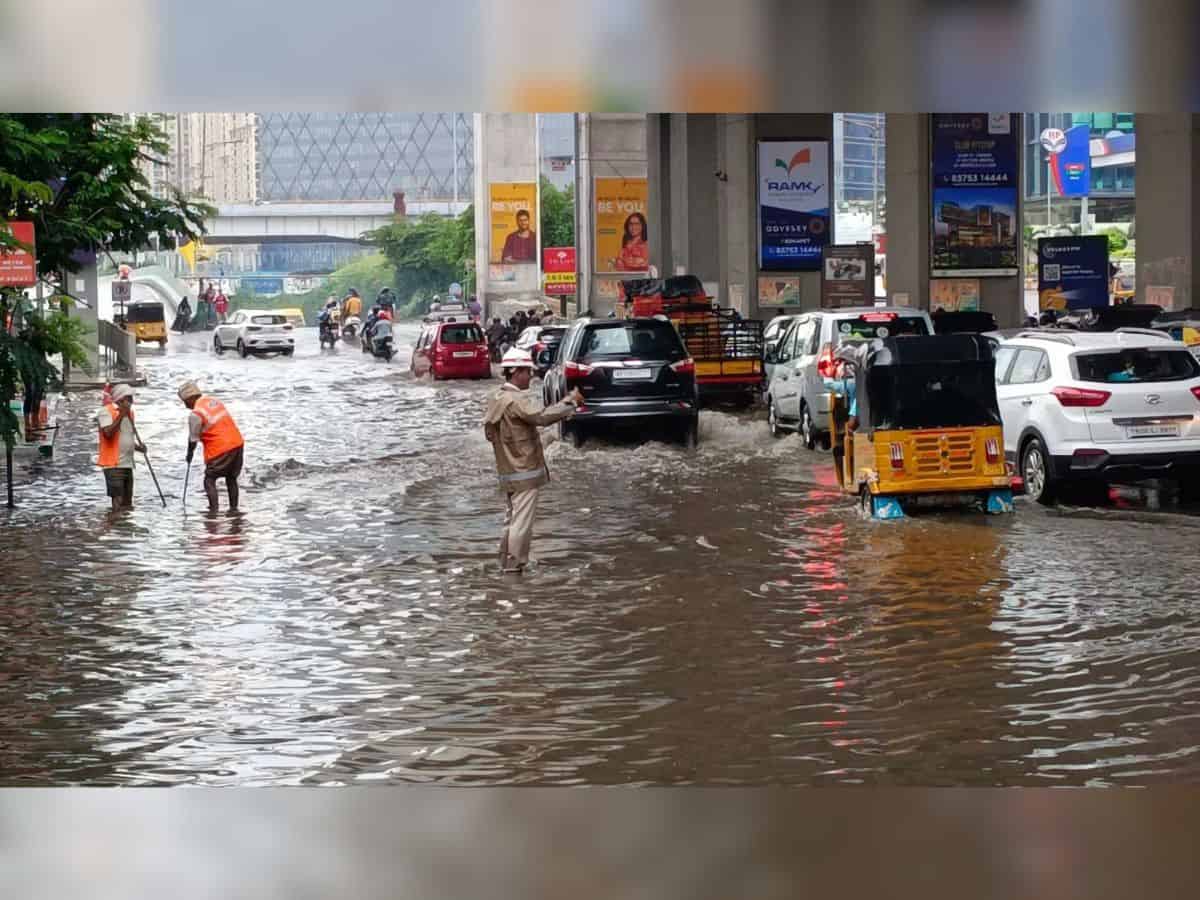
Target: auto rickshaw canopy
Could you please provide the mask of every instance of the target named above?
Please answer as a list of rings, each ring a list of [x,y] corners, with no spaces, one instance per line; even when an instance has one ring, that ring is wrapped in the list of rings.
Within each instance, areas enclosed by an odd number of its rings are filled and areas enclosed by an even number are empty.
[[[995,384],[995,361],[992,341],[974,333],[929,336],[906,336],[871,340],[858,371],[856,386],[859,430],[865,432],[941,428],[998,426],[1001,422]]]

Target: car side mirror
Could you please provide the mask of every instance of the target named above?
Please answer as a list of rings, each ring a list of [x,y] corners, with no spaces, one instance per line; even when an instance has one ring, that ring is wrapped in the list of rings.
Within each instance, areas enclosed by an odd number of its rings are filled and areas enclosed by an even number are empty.
[[[541,368],[548,368],[554,363],[554,352],[548,348],[539,352],[536,359],[537,365]]]
[[[773,348],[766,351],[764,355],[764,361],[768,364],[777,364],[779,361],[779,354],[777,349]]]

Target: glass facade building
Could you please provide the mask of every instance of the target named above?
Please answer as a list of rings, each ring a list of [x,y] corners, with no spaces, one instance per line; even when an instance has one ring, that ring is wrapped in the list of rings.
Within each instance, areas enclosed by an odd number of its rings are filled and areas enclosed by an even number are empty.
[[[1091,166],[1090,213],[1096,217],[1097,223],[1133,221],[1135,188],[1134,114],[1118,112],[1092,113],[1044,113],[1026,114],[1024,128],[1024,196],[1030,216],[1036,220],[1039,213],[1044,224],[1048,177],[1046,152],[1040,145],[1040,134],[1047,128],[1058,128],[1065,131],[1077,125],[1088,125],[1091,142]],[[1063,199],[1053,190],[1050,198],[1054,209],[1071,221],[1077,221],[1079,200]]]
[[[473,192],[473,118],[466,113],[265,113],[258,115],[257,140],[258,164],[258,199],[266,201],[391,201],[395,191],[404,191],[407,201],[471,201]]]
[[[886,144],[885,115],[881,113],[835,113],[834,130],[834,155],[836,171],[835,187],[837,203],[873,203],[885,194],[885,150]]]

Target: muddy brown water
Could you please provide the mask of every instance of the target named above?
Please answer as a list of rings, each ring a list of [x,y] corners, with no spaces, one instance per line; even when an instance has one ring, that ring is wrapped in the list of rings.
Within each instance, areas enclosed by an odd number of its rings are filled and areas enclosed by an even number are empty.
[[[1194,571],[1200,519],[1146,508],[1044,510],[1021,500],[1013,517],[936,513],[898,523],[865,522],[835,489],[827,455],[805,452],[794,437],[772,441],[760,416],[705,412],[698,454],[656,443],[605,442],[575,450],[547,437],[554,482],[544,493],[530,574],[502,579],[494,561],[503,508],[478,420],[490,383],[412,381],[406,349],[388,366],[344,346],[321,355],[309,330],[295,359],[215,358],[201,334],[141,358],[151,384],[137,394],[138,424],[171,505],[163,511],[144,468],[138,471],[136,510],[113,518],[93,463],[95,394],[73,397],[55,461],[18,471],[18,512],[0,516],[0,784],[345,784],[400,781],[451,784],[699,784],[1114,785],[1196,780],[1200,775],[1200,621]],[[207,516],[195,469],[183,512],[184,415],[173,388],[191,376],[230,404],[247,439],[242,514]]]

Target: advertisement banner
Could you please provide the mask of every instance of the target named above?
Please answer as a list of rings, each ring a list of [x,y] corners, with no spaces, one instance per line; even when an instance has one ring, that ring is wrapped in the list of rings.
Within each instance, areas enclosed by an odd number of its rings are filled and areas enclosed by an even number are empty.
[[[597,177],[594,182],[595,200],[595,237],[596,269],[597,273],[644,272],[649,268],[648,227],[646,216],[648,197],[648,180],[644,178],[625,178]]]
[[[490,264],[537,264],[537,242],[535,217],[537,201],[536,184],[532,183],[489,183],[490,239]]]
[[[935,279],[931,281],[930,300],[930,312],[980,311],[981,284],[979,279]]]
[[[30,251],[18,249],[7,251],[0,251],[0,285],[24,287],[35,285],[37,281],[36,260],[36,249]],[[14,221],[0,224],[4,228],[19,242],[33,248],[35,243],[35,230],[33,222]]]
[[[758,279],[758,303],[759,307],[782,306],[799,306],[801,302],[800,291],[800,276],[772,275],[760,275]]]
[[[834,308],[856,306],[874,306],[874,244],[870,242],[827,246],[823,247],[821,279],[821,308]]]
[[[1109,305],[1109,281],[1108,238],[1103,235],[1042,238],[1038,239],[1038,281],[1040,309],[1047,310],[1102,308]]]
[[[790,271],[813,271],[821,268],[821,250],[829,241],[830,223],[828,141],[758,141],[759,265],[761,270]]]
[[[576,293],[576,249],[572,247],[559,247],[557,248],[543,248],[543,263],[544,293],[551,296],[569,295]]]
[[[932,194],[931,277],[1018,275],[1020,231],[1017,215],[1018,166],[1019,150],[1013,128],[1014,115],[1003,113],[932,114],[931,118]]]
[[[1087,196],[1090,191],[1091,168],[1090,129],[1085,125],[1079,125],[1068,129],[1065,133],[1066,141],[1064,149],[1057,153],[1053,154],[1051,170],[1057,191],[1062,197],[1078,197]]]

